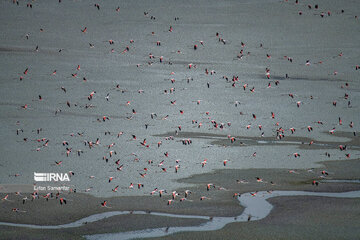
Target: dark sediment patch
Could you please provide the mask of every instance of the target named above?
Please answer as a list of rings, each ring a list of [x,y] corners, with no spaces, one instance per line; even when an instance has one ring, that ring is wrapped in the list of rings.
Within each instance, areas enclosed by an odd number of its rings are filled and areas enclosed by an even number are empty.
[[[227,147],[231,146],[238,147],[253,145],[259,146],[272,145],[292,145],[297,146],[301,149],[307,149],[305,150],[315,149],[327,149],[338,148],[339,145],[347,145],[349,148],[358,149],[360,150],[360,139],[358,136],[354,136],[353,133],[343,132],[336,132],[333,136],[340,137],[345,137],[351,140],[347,142],[341,142],[319,141],[304,137],[287,136],[281,139],[274,137],[263,137],[241,136],[232,136],[237,140],[232,143],[226,135],[208,133],[194,132],[178,132],[178,134],[168,133],[156,135],[153,136],[160,137],[164,137],[173,136],[177,138],[181,138],[185,139],[190,138],[196,138],[207,139],[211,145],[217,145]]]
[[[245,223],[232,223],[227,225],[221,230],[205,232],[183,232],[160,238],[149,238],[152,239],[167,239],[169,240],[176,239],[246,239],[244,240],[257,239],[267,239],[271,240],[286,239],[293,239],[297,240],[308,239],[312,240],[323,239],[358,239],[360,235],[360,231],[357,225],[359,221],[360,211],[360,199],[343,199],[305,196],[299,196],[295,197],[281,197],[267,199],[275,207],[268,217],[259,221],[253,221]]]
[[[318,181],[324,179],[359,179],[358,170],[360,166],[360,160],[356,160],[323,162],[324,168],[306,170],[300,169],[290,173],[288,169],[253,169],[241,170],[231,169],[219,170],[211,173],[195,175],[178,181],[193,185],[188,188],[192,193],[188,199],[193,201],[186,201],[182,203],[176,202],[169,206],[165,203],[171,198],[168,193],[161,198],[157,196],[131,197],[115,197],[104,199],[81,193],[62,194],[68,201],[67,205],[60,205],[59,200],[53,199],[47,201],[43,198],[21,204],[23,196],[15,196],[15,194],[9,194],[9,198],[12,202],[4,201],[1,208],[0,221],[44,225],[55,225],[72,222],[87,216],[105,211],[140,210],[193,215],[214,216],[235,216],[240,215],[243,209],[233,197],[234,193],[277,190],[299,190],[325,192],[340,192],[356,190],[360,190],[360,184],[355,182],[345,183],[321,183],[317,186],[310,184],[313,180]],[[191,224],[189,225],[199,224],[205,220],[199,219],[169,220],[165,217],[142,215],[133,216],[123,215],[106,219],[76,228],[71,228],[61,231],[78,236],[85,234],[134,230],[155,227],[167,227]],[[99,204],[106,199],[111,208],[102,208]],[[15,213],[10,210],[14,207],[18,207],[27,213]],[[209,181],[216,186],[207,191],[206,187]],[[204,201],[198,200],[202,195],[211,198]],[[61,230],[46,230],[50,235]],[[320,173],[325,169],[330,174],[325,176]],[[5,231],[16,228],[0,226]],[[30,230],[37,236],[40,230]],[[176,190],[182,195],[185,189]],[[95,225],[100,229],[105,225],[103,230],[96,230]],[[24,232],[23,228],[19,228],[19,233]],[[257,177],[261,178],[262,182],[257,182]],[[236,180],[245,180],[242,183]],[[146,225],[147,221],[151,225]]]
[[[360,145],[360,136],[357,136],[356,132],[355,131],[353,132],[346,132],[336,131],[334,134],[334,136],[339,137],[343,137],[348,138],[351,140],[345,144],[348,144],[350,146],[355,146],[359,147]]]
[[[308,81],[315,82],[313,81],[324,82],[335,82],[333,81],[340,82],[352,82],[348,80],[339,79],[323,78],[316,78],[301,76],[293,76],[286,78],[285,76],[273,75],[271,76],[271,80],[275,80],[290,81]],[[258,75],[261,76],[263,77],[263,75]]]
[[[26,53],[43,54],[57,54],[59,53],[59,49],[41,49],[43,48],[36,50],[35,48],[36,46],[33,46],[35,47],[30,49],[30,48],[12,47],[0,47],[0,54],[3,53],[12,53],[17,54]]]
[[[3,52],[16,52],[14,53],[19,52],[34,52],[34,49],[23,48],[13,47],[0,47],[0,53]]]
[[[99,222],[88,223],[76,228],[70,228],[50,230],[44,229],[39,230],[27,228],[17,228],[17,234],[16,239],[45,239],[44,237],[55,239],[83,239],[81,235],[96,234],[128,231],[130,231],[153,228],[164,228],[164,232],[168,226],[185,226],[200,225],[208,220],[176,218],[148,215],[141,215],[131,214],[129,215],[121,215],[108,218],[101,220],[99,228]],[[14,236],[14,227],[0,226],[0,229],[2,233],[2,237],[9,236]],[[27,238],[27,234],[31,234],[31,238]]]

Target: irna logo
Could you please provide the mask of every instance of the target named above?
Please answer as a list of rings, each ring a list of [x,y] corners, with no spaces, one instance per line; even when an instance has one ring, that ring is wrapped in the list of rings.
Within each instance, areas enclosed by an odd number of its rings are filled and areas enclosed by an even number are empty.
[[[49,182],[53,181],[57,182],[58,181],[70,181],[69,175],[66,173],[38,173],[34,172],[34,180],[38,182],[41,181],[45,181]]]

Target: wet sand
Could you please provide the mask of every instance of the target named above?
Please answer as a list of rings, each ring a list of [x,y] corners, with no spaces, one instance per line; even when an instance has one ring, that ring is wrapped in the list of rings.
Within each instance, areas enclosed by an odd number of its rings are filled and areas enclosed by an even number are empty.
[[[232,195],[238,193],[273,190],[299,190],[323,192],[340,192],[360,190],[360,183],[322,183],[321,171],[325,169],[330,173],[325,179],[358,179],[359,160],[350,160],[348,161],[334,161],[324,162],[324,168],[307,170],[298,169],[295,173],[290,173],[286,170],[276,169],[222,170],[207,174],[197,175],[181,181],[194,186],[189,188],[194,194],[188,198],[194,202],[186,202],[180,203],[178,200],[169,206],[165,205],[170,195],[166,195],[161,198],[157,196],[131,197],[120,197],[107,199],[111,208],[105,211],[128,210],[140,210],[170,213],[212,216],[235,216],[240,215],[243,209]],[[354,224],[352,217],[351,223],[346,219],[341,218],[345,208],[354,210],[351,216],[355,216],[359,206],[358,199],[338,199],[313,197],[280,197],[269,200],[275,207],[267,218],[253,223],[238,223],[236,229],[259,227],[272,222],[276,230],[273,239],[283,234],[282,225],[286,225],[287,221],[281,222],[286,215],[292,221],[300,221],[299,226],[287,226],[295,231],[299,231],[301,224],[310,225],[308,221],[302,222],[302,218],[308,218],[312,221],[316,221],[316,213],[327,212],[333,224],[342,223],[344,227],[349,228]],[[69,200],[67,204],[60,207],[58,200],[52,199],[47,202],[43,199],[27,202],[21,209],[26,209],[28,213],[15,213],[8,210],[13,203],[9,202],[2,203],[2,207],[0,221],[46,225],[55,225],[72,222],[76,220],[106,210],[99,205],[104,200],[79,193],[73,193],[65,196]],[[31,239],[38,238],[42,236],[54,236],[54,239],[63,239],[70,235],[80,237],[85,235],[146,229],[151,228],[179,226],[187,226],[198,225],[207,220],[191,219],[177,219],[157,216],[143,215],[123,215],[109,218],[85,225],[81,227],[58,230],[38,230],[14,227],[0,226],[3,231],[10,235],[16,229],[19,238],[27,236]],[[229,224],[225,229],[214,232],[214,239],[223,234],[235,234],[233,224]],[[195,239],[200,236],[206,238],[211,233],[188,233],[183,236]],[[215,189],[206,190],[206,184],[211,181],[216,186],[226,187],[227,191]],[[204,201],[198,200],[202,194],[212,198]],[[265,181],[261,183],[256,181],[256,176],[261,176]],[[310,183],[314,180],[320,181],[320,185],[314,186]],[[237,179],[245,179],[249,183],[237,183]],[[313,240],[319,233],[313,230],[314,236]],[[10,199],[15,199],[19,196],[11,196]],[[184,237],[176,234],[172,237]],[[60,232],[65,235],[56,236]],[[332,204],[330,210],[327,204]],[[324,200],[324,206],[320,205]],[[180,193],[184,190],[178,189]],[[48,216],[49,212],[54,213]],[[313,213],[309,217],[308,213]],[[265,229],[261,233],[266,233]],[[346,204],[341,203],[344,200]]]
[[[268,217],[263,220],[245,223],[237,223],[229,224],[219,231],[205,232],[180,233],[160,238],[148,238],[151,239],[250,239],[304,239],[304,238],[313,240],[318,239],[358,239],[360,235],[360,231],[357,227],[359,221],[360,205],[359,199],[341,199],[314,197],[282,197],[269,199],[269,200],[275,207]]]
[[[234,237],[244,239],[302,239],[305,237],[308,239],[317,239],[321,238],[332,239],[355,239],[359,237],[359,232],[357,226],[359,215],[359,199],[342,199],[311,197],[301,197],[284,197],[268,199],[275,207],[268,217],[259,221],[244,223],[236,223],[227,225],[222,230],[216,231],[196,233],[180,233],[165,237],[151,239],[215,239],[224,238],[233,239]],[[55,230],[38,230],[19,228],[14,228],[2,226],[0,228],[2,232],[2,239],[49,239],[84,239],[80,236],[83,234],[107,232],[118,232],[124,230],[133,230],[137,228],[133,227],[126,228],[127,224],[137,223],[140,219],[130,215],[127,219],[115,218],[112,220],[120,220],[116,223],[102,221],[93,225],[91,229],[87,229],[83,227],[76,229],[67,229],[59,231]],[[179,226],[183,224],[177,218],[175,224],[169,219],[160,218],[156,220],[157,224],[152,226]],[[155,222],[154,218],[145,223]],[[194,222],[186,222],[190,225],[197,224]],[[99,231],[100,228],[105,231]]]
[[[336,141],[320,141],[306,137],[292,136],[293,135],[284,136],[281,140],[277,137],[263,137],[241,136],[230,136],[236,139],[234,142],[231,142],[228,136],[220,134],[211,133],[193,132],[180,132],[174,133],[170,132],[155,136],[160,137],[165,137],[172,136],[180,140],[179,141],[195,138],[205,139],[209,141],[209,145],[216,145],[224,147],[243,146],[241,147],[251,146],[255,146],[260,147],[265,145],[276,146],[283,146],[290,145],[295,146],[300,149],[312,150],[319,149],[331,149],[338,148],[339,145],[347,146],[349,149],[360,150],[360,138],[353,133],[347,132],[337,132],[332,135],[341,139],[342,140]]]
[[[273,190],[297,190],[327,192],[342,192],[356,190],[360,187],[359,183],[341,183],[327,182],[321,183],[322,180],[332,180],[336,179],[347,180],[359,180],[358,170],[360,167],[360,160],[349,160],[347,161],[333,161],[323,162],[324,166],[318,169],[256,169],[238,170],[232,169],[220,170],[207,174],[195,175],[186,179],[178,180],[189,186],[188,188],[176,189],[180,194],[174,204],[167,206],[167,200],[171,198],[171,193],[166,193],[160,198],[158,194],[153,196],[133,197],[126,196],[122,197],[102,198],[98,198],[87,194],[79,193],[63,193],[59,196],[68,199],[67,205],[59,205],[59,199],[54,198],[47,201],[42,197],[34,201],[28,201],[22,206],[22,196],[17,196],[13,193],[8,194],[12,202],[6,201],[2,202],[2,213],[0,216],[0,221],[5,222],[26,223],[42,225],[55,225],[68,223],[95,213],[99,213],[105,211],[125,210],[129,211],[134,210],[155,211],[169,213],[179,213],[192,215],[217,216],[235,216],[240,214],[242,210],[237,201],[233,197],[233,193],[240,193]],[[21,210],[22,209],[35,214],[17,214],[10,211],[11,207],[21,204]],[[184,190],[190,189],[192,193],[188,199],[193,201],[180,203],[179,199],[184,196]],[[111,208],[107,209],[101,207],[100,203],[105,200],[108,201]],[[47,211],[54,213],[53,217],[43,218]],[[211,182],[216,186],[207,191],[207,184]],[[205,201],[198,200],[204,195],[212,198]],[[317,187],[311,184],[313,180],[321,182]],[[324,170],[330,173],[325,176],[320,173]],[[257,182],[257,177],[263,178],[263,182]],[[236,180],[244,180],[245,184]],[[218,190],[221,186],[226,190]],[[290,174],[290,170],[296,171]]]

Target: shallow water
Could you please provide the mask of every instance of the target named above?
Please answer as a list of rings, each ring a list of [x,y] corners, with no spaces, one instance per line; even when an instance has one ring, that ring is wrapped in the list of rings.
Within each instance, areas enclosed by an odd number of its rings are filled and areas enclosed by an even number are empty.
[[[155,188],[171,190],[185,186],[175,180],[224,168],[221,160],[230,158],[227,168],[243,169],[250,168],[318,168],[320,160],[328,160],[320,150],[303,150],[301,158],[295,161],[289,155],[299,151],[297,144],[282,146],[249,146],[245,148],[224,148],[211,145],[207,139],[195,139],[191,146],[153,136],[176,130],[180,124],[184,131],[210,132],[236,136],[260,136],[262,131],[268,137],[276,135],[276,121],[286,130],[286,135],[290,135],[289,128],[296,127],[295,136],[305,136],[317,140],[348,141],[324,133],[336,126],[336,131],[359,131],[360,113],[359,77],[353,66],[358,63],[360,35],[358,24],[353,18],[360,8],[360,3],[354,2],[345,4],[347,15],[339,14],[334,8],[339,6],[331,1],[327,7],[335,12],[332,17],[322,19],[311,10],[300,16],[296,13],[307,6],[275,1],[200,1],[194,3],[179,1],[170,1],[167,8],[161,1],[140,1],[127,2],[107,1],[102,3],[100,11],[86,1],[35,1],[33,10],[26,7],[24,2],[17,6],[6,0],[0,3],[0,58],[0,120],[1,128],[0,149],[1,155],[0,184],[23,184],[33,182],[33,172],[76,172],[70,181],[80,193],[91,187],[89,194],[105,197],[115,196],[146,195]],[[332,159],[346,160],[345,155],[333,146],[329,146]],[[243,51],[252,53],[241,60],[234,60],[241,49],[241,42],[247,44]],[[240,76],[235,89],[221,77]],[[165,57],[162,65],[156,57],[152,65],[148,65],[148,53]],[[211,120],[232,124],[222,130],[213,128]],[[142,190],[128,190],[129,183],[146,183]],[[100,145],[90,149],[84,145],[84,141],[94,141],[100,137]],[[73,151],[67,158],[61,141],[68,141]],[[107,146],[114,142],[118,154],[110,158]],[[271,68],[271,89],[264,74],[267,67]],[[124,166],[123,172],[117,171],[114,162],[119,159]],[[215,36],[216,31],[229,42],[224,45]],[[175,174],[174,168],[176,159],[181,159],[179,172]],[[43,147],[38,138],[50,139],[48,147]],[[164,173],[157,165],[163,160],[168,172]],[[352,108],[348,108],[344,93],[349,93]],[[143,148],[139,142],[146,138],[151,147]],[[143,15],[144,10],[157,17],[155,21]],[[205,43],[196,51],[191,48],[201,40]],[[214,75],[205,75],[205,68],[217,71]],[[164,94],[164,89],[176,88],[174,94]],[[145,167],[149,169],[145,179],[139,176]],[[91,102],[86,99],[93,90],[97,92]],[[294,63],[284,60],[284,56],[294,56]],[[29,71],[22,81],[18,80],[27,67]],[[209,163],[203,169],[200,164],[206,157]],[[110,121],[97,122],[103,116],[109,116]],[[198,68],[188,69],[188,63],[196,63]],[[204,123],[200,129],[191,120]],[[348,88],[339,88],[345,81],[350,84]],[[120,186],[117,194],[111,191],[116,185]],[[306,130],[308,125],[314,126],[313,133]],[[110,185],[107,180],[110,176],[116,177]],[[331,104],[335,99],[339,103],[335,109]],[[310,66],[304,66],[307,59],[314,63]],[[241,88],[244,83],[250,85],[246,91]],[[76,154],[77,150],[85,151],[79,158]],[[353,129],[348,126],[351,120],[356,124]],[[56,166],[54,161],[63,161],[62,166]],[[256,161],[249,157],[257,151]],[[85,35],[81,31],[85,26],[89,29]],[[108,39],[114,39],[115,45],[109,45]],[[151,119],[150,113],[157,113],[156,119]],[[119,139],[116,135],[119,131],[125,132]],[[24,133],[16,134],[18,128],[24,129]],[[338,125],[339,115],[345,124]],[[297,100],[302,102],[301,108],[296,107]],[[155,46],[158,39],[163,44],[159,47]],[[122,54],[127,45],[131,51]],[[334,57],[341,52],[345,55],[341,58]],[[290,75],[291,79],[284,79],[285,72]],[[85,108],[85,104],[92,104],[94,108]],[[62,109],[61,113],[54,115],[56,109]],[[250,87],[255,87],[255,93],[249,92]],[[124,93],[114,87],[119,84]],[[27,110],[20,108],[25,104],[29,105]],[[317,125],[316,121],[323,121],[325,125]],[[108,163],[101,159],[105,156],[109,158]],[[37,128],[42,128],[40,134],[35,133]],[[157,141],[164,143],[157,149]],[[356,149],[348,149],[353,156]],[[170,24],[175,29],[168,33]],[[164,152],[169,152],[169,158],[164,157]],[[8,177],[18,172],[19,177]],[[119,4],[121,12],[114,11]],[[275,86],[274,80],[279,80],[279,86]],[[289,97],[288,93],[294,93],[294,99]],[[275,113],[275,119],[271,119],[271,112]],[[110,131],[112,135],[104,135],[105,131]],[[95,44],[94,48],[89,48],[89,43]],[[271,59],[266,58],[267,53],[272,55]],[[187,84],[186,78],[194,78]],[[71,104],[70,108],[65,104],[68,100]],[[153,164],[147,164],[147,160],[153,160]],[[177,80],[172,85],[170,78]],[[61,87],[65,87],[67,92],[62,92]],[[104,100],[109,92],[109,101]],[[57,75],[50,75],[56,69]],[[168,114],[167,120],[160,120]],[[241,102],[236,108],[235,101]],[[252,119],[253,112],[258,118]],[[138,139],[132,140],[133,133]],[[181,17],[178,22],[173,17]],[[249,123],[253,127],[245,129]],[[39,52],[34,51],[38,44]],[[72,78],[74,72],[79,76]],[[261,123],[263,130],[257,128]],[[31,36],[26,40],[27,32]],[[44,98],[38,101],[38,95]],[[145,93],[138,93],[141,88]],[[87,82],[81,80],[86,76]]]
[[[234,217],[214,217],[209,221],[198,226],[161,228],[149,229],[136,231],[116,233],[102,234],[90,235],[84,236],[88,239],[103,239],[107,240],[116,239],[129,239],[142,238],[159,237],[168,235],[179,232],[196,231],[211,231],[223,228],[226,224],[234,222],[241,222],[254,221],[262,219],[269,215],[273,207],[266,199],[273,197],[288,196],[315,196],[328,197],[351,198],[360,198],[360,191],[355,191],[343,193],[323,193],[315,192],[293,191],[274,191],[272,192],[259,192],[254,196],[250,193],[242,194],[239,198],[240,204],[245,207],[244,211],[240,216]]]
[[[239,222],[254,221],[262,219],[269,215],[273,207],[270,203],[265,200],[273,197],[290,196],[314,196],[327,197],[350,198],[360,198],[360,191],[355,191],[339,193],[314,192],[298,191],[274,191],[270,192],[260,191],[262,192],[250,193],[245,193],[238,197],[239,203],[241,205],[245,208],[241,215],[234,217],[216,217],[210,218],[206,216],[188,215],[172,214],[156,212],[134,211],[113,211],[96,214],[86,217],[74,222],[66,224],[49,226],[45,225],[37,225],[0,222],[0,225],[38,229],[58,229],[78,227],[82,226],[85,224],[98,221],[107,218],[119,215],[136,214],[144,215],[145,214],[159,216],[179,218],[192,218],[210,220],[198,226],[176,227],[171,227],[166,229],[162,228],[147,229],[127,232],[113,233],[105,234],[87,235],[85,239],[123,239],[144,238],[166,236],[177,232],[190,231],[211,231],[223,228],[226,224],[234,222]]]

